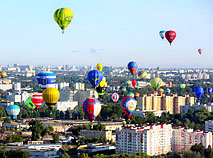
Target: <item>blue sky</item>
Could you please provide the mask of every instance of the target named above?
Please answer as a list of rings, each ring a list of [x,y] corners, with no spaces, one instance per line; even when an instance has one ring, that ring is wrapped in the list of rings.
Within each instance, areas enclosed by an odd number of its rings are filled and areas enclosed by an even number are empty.
[[[124,0],[38,0],[34,1],[24,0],[9,0],[0,2],[1,25],[0,26],[0,47],[1,57],[0,64],[12,64],[17,63],[22,64],[45,65],[95,65],[100,61],[103,65],[126,66],[128,62],[133,60],[137,62],[140,67],[156,67],[158,66],[166,68],[175,67],[196,67],[201,68],[206,67],[213,68],[213,4],[213,0],[134,0],[130,1]],[[73,11],[74,19],[66,29],[63,36],[59,27],[55,22],[53,16],[55,10],[62,7],[66,7]],[[177,36],[171,47],[166,40],[161,40],[159,33],[160,30],[176,30]],[[200,56],[197,51],[200,47],[205,51]]]

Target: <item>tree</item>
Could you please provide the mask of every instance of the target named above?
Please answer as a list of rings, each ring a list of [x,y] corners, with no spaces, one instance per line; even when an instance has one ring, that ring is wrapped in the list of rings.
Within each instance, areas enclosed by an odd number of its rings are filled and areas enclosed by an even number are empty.
[[[62,156],[61,154],[59,158],[70,158],[70,156],[66,153],[65,152]]]
[[[42,123],[36,120],[32,120],[29,122],[30,128],[31,132],[32,130],[32,135],[31,139],[32,141],[36,141],[40,139],[41,134],[41,132],[43,136],[45,132],[44,131],[45,129]]]
[[[59,134],[54,134],[52,135],[53,141],[54,144],[59,142]]]
[[[23,142],[23,136],[19,134],[15,134],[11,135],[7,135],[6,140],[7,143],[18,142]]]
[[[81,158],[89,158],[88,154],[87,153],[83,153],[80,157]]]

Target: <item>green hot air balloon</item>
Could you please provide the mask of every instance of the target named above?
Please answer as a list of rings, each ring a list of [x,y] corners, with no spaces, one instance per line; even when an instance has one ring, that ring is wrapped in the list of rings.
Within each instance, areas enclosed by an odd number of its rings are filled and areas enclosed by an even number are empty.
[[[151,86],[156,90],[157,90],[162,86],[162,82],[161,78],[157,77],[153,78],[152,78],[150,82]]]
[[[31,110],[32,112],[36,107],[33,103],[30,97],[26,100],[27,107],[28,106]]]

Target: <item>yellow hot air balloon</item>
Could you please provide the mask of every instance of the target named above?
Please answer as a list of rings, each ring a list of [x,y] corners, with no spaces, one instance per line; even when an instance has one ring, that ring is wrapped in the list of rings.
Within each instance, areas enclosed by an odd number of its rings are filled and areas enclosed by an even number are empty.
[[[2,71],[1,74],[1,78],[4,79],[7,75],[8,74],[4,71]]]
[[[152,78],[150,82],[152,87],[157,90],[162,86],[162,82],[161,78],[157,77],[156,78]]]
[[[57,9],[54,14],[54,18],[56,22],[62,30],[62,33],[64,33],[65,28],[69,25],[73,18],[73,14],[72,11],[66,8],[59,8],[61,9]]]
[[[101,63],[99,63],[96,65],[96,69],[101,72],[102,72],[103,66]]]
[[[161,94],[163,94],[164,91],[161,87],[159,90],[158,88],[158,93]]]
[[[43,99],[46,104],[51,111],[53,109],[55,105],[58,101],[60,97],[60,95],[59,91],[55,88],[48,88],[44,90],[42,94]]]

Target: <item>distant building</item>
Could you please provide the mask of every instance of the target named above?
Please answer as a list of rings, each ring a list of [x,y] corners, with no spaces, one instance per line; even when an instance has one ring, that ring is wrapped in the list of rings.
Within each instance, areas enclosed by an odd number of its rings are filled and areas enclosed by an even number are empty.
[[[140,88],[141,87],[147,87],[145,86],[149,85],[151,84],[143,81],[137,81],[137,83],[136,87]]]
[[[64,111],[64,112],[68,110],[68,109],[73,110],[77,105],[78,107],[78,102],[76,101],[74,101],[60,102],[61,101],[57,102],[56,107],[56,109],[60,111]]]
[[[58,86],[59,90],[65,90],[69,89],[69,83],[68,83],[62,82],[64,83],[59,83]]]
[[[153,112],[155,116],[161,117],[160,116],[164,113],[166,113],[167,115],[168,111],[160,111],[146,110],[142,111],[138,110],[135,110],[134,113],[136,116],[143,117],[145,116],[146,112]]]
[[[156,155],[166,154],[171,151],[171,147],[172,129],[172,125],[170,124],[155,124],[151,126],[150,126],[132,127],[125,127],[121,130],[116,130],[116,154],[121,154],[126,153],[131,154],[135,154],[139,152],[144,152],[151,156]]]
[[[183,152],[187,150],[190,150],[191,146],[195,145],[196,144],[202,143],[206,149],[209,145],[212,146],[212,133],[210,132],[197,131],[193,131],[193,129],[184,129],[184,127],[180,127],[176,129],[173,129],[172,146],[172,151],[175,152]]]
[[[60,93],[60,97],[59,101],[63,102],[67,102],[72,101],[70,102],[74,101],[74,96],[76,92],[77,91],[67,90],[61,90]]]
[[[13,103],[15,102],[7,101],[0,101],[0,106],[2,106],[6,108],[7,106],[15,104]]]
[[[94,137],[100,138],[102,134],[105,138],[105,139],[110,141],[111,139],[112,141],[112,131],[106,131],[92,130],[81,130],[80,132],[80,136],[83,136],[87,138],[92,138],[90,139],[96,138]]]
[[[76,82],[78,83],[74,83],[74,89],[77,90],[85,90],[85,84],[80,82]]]
[[[207,120],[209,121],[205,121],[205,131],[208,132],[213,132],[213,120]]]
[[[191,109],[193,111],[200,109],[206,109],[210,112],[213,112],[213,103],[206,105],[207,104],[201,105],[198,103],[195,104],[191,105],[180,106],[180,113],[184,114],[188,113],[188,110]]]

